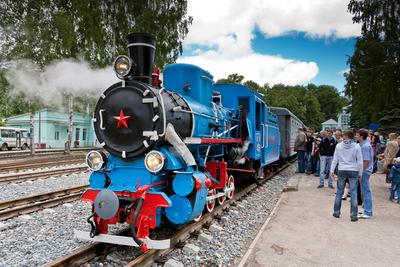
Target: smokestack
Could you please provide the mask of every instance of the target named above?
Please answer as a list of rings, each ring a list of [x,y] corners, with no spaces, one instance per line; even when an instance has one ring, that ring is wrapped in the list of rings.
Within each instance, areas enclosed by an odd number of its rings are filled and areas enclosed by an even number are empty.
[[[145,33],[133,33],[128,35],[128,41],[129,57],[133,60],[135,65],[133,69],[133,79],[150,84],[151,82],[151,76],[153,69],[154,58],[155,52],[155,39],[152,35]]]

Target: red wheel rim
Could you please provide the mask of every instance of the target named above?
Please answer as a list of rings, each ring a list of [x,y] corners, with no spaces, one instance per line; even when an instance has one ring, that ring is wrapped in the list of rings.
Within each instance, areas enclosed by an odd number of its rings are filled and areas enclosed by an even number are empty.
[[[218,201],[219,205],[221,205],[225,202],[226,196],[225,194],[224,196],[218,197]]]
[[[206,204],[206,208],[208,212],[212,212],[214,208],[216,203],[214,198],[212,201],[211,201]],[[212,196],[216,194],[216,190],[214,189],[212,189],[208,191],[208,196]]]
[[[230,176],[228,180],[228,187],[229,189],[232,188],[232,191],[229,192],[227,197],[229,198],[227,199],[232,199],[234,195],[235,188],[234,181],[234,177],[232,176]]]

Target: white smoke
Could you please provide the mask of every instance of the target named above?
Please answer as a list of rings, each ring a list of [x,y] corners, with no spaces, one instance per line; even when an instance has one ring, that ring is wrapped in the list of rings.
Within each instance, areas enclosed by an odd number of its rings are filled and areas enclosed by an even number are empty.
[[[44,103],[51,103],[59,100],[63,94],[67,94],[75,96],[86,95],[100,96],[103,91],[113,84],[118,81],[111,66],[99,69],[92,68],[87,62],[81,59],[67,59],[55,61],[48,65],[42,70],[36,64],[29,60],[23,59],[9,62],[6,73],[6,77],[12,88],[12,93],[24,92],[29,96],[37,96],[44,100]]]

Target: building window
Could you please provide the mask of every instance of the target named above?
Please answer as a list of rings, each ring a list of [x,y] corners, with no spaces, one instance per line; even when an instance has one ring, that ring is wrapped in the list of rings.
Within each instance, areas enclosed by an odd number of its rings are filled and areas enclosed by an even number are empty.
[[[86,139],[87,130],[88,129],[84,128],[82,130],[82,140],[85,141]]]
[[[80,128],[76,128],[76,133],[75,140],[79,140],[80,132]]]
[[[57,140],[59,140],[59,131],[55,131],[54,139]]]

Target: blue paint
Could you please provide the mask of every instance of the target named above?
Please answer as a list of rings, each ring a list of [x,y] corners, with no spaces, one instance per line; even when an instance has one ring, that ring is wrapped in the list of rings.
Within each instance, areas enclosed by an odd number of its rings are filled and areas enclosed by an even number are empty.
[[[177,195],[171,195],[170,198],[172,203],[171,207],[165,209],[165,213],[169,221],[173,223],[178,225],[186,223],[190,220],[192,212],[192,206],[190,201],[188,198]]]
[[[197,66],[189,64],[170,64],[165,67],[164,72],[164,87],[176,92],[186,97],[189,97],[195,100],[204,105],[209,105],[211,101],[212,93],[212,82],[213,76],[209,72],[204,70]]]
[[[164,168],[164,170],[180,170],[186,167],[184,161],[178,153],[172,147],[166,146],[164,146],[159,149],[159,150],[166,158],[166,165]]]
[[[178,173],[174,178],[172,183],[174,192],[180,196],[186,196],[190,194],[193,190],[195,186],[195,183],[193,178],[192,177],[192,173]]]
[[[250,143],[249,148],[246,154],[250,159],[256,160],[260,160],[261,166],[262,167],[269,163],[273,162],[279,159],[279,151],[280,139],[279,130],[277,124],[277,116],[269,111],[267,106],[263,99],[264,97],[262,94],[256,93],[244,86],[239,84],[214,84],[215,91],[221,92],[222,98],[222,102],[224,106],[230,109],[235,110],[242,108],[247,115],[246,120],[249,135],[247,139]]]
[[[194,178],[200,180],[202,185],[199,191],[196,192],[195,199],[193,205],[193,212],[192,212],[190,220],[192,220],[198,217],[203,211],[206,203],[207,191],[207,190],[205,186],[206,177],[204,173],[200,172],[194,172],[193,175]]]

